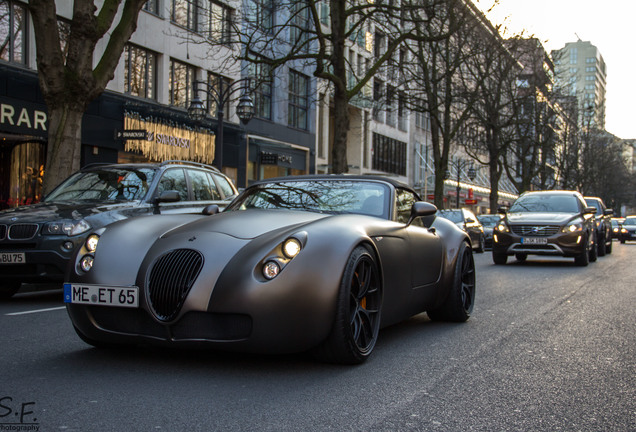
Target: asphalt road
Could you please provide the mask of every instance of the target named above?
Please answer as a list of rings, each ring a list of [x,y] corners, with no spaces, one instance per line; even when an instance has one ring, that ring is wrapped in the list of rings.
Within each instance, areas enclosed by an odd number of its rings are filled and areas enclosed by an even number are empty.
[[[473,317],[465,324],[433,323],[424,314],[382,331],[372,359],[358,367],[319,364],[304,356],[259,356],[190,351],[180,352],[151,349],[100,350],[89,347],[76,336],[61,302],[61,291],[22,293],[0,304],[0,430],[77,431],[636,431],[636,244],[614,244],[613,253],[584,268],[574,267],[572,259],[532,259],[522,265],[512,260],[505,266],[493,266],[490,253],[477,254],[478,295]]]

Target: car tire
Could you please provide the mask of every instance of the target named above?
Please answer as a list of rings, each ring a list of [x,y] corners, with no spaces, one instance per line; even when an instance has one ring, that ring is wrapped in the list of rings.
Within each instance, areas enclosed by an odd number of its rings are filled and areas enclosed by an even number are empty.
[[[620,241],[621,244],[625,244],[626,241],[622,239]]]
[[[358,246],[351,254],[346,265],[339,289],[335,319],[330,333],[326,340],[313,351],[314,356],[320,360],[331,363],[346,364],[358,364],[364,362],[370,355],[376,343],[379,331],[382,300],[382,290],[376,258],[368,248],[363,246]]]
[[[598,239],[597,244],[597,255],[600,257],[602,257],[606,255],[606,243],[604,235],[602,238]]]
[[[482,235],[480,235],[479,240],[479,245],[477,250],[476,251],[476,252],[481,253],[483,253],[485,249],[485,237]]]
[[[455,266],[453,283],[446,299],[440,308],[426,312],[431,320],[439,321],[464,322],[468,320],[472,311],[474,306],[476,281],[474,260],[471,249],[467,243],[462,243]]]
[[[2,282],[0,286],[0,300],[5,300],[10,298],[17,293],[21,286],[21,282],[17,281],[10,281],[6,282]]]
[[[503,253],[496,253],[493,249],[492,255],[494,264],[499,265],[505,265],[507,261],[507,254]]]
[[[528,254],[526,253],[518,253],[516,254],[515,255],[516,260],[522,262],[526,261]]]
[[[606,248],[606,252],[607,254],[611,254],[612,252],[613,241],[610,237],[610,241],[607,243]]]
[[[589,253],[587,249],[583,249],[585,250],[580,254],[575,257],[575,265],[580,266],[587,266],[589,263]]]
[[[596,241],[589,250],[589,262],[596,262],[598,257],[598,246],[597,248],[598,241]],[[594,237],[596,240],[596,236],[594,233]]]

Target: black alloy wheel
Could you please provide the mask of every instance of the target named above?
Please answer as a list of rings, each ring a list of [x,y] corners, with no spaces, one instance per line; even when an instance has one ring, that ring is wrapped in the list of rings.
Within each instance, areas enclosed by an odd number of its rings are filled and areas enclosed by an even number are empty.
[[[359,364],[366,360],[370,355],[377,341],[380,325],[380,314],[382,302],[382,290],[377,263],[374,254],[364,246],[358,246],[349,257],[341,282],[340,287],[335,321],[330,334],[324,343],[314,350],[314,355],[321,360],[333,363],[350,364]]]
[[[446,299],[440,308],[431,311],[427,311],[428,316],[433,320],[438,321],[464,322],[468,320],[472,311],[474,306],[476,289],[475,266],[473,255],[469,247],[466,243],[462,243],[460,249],[455,267],[455,273],[453,283]]]
[[[505,253],[498,253],[494,251],[494,249],[493,248],[492,255],[494,264],[499,265],[505,265],[507,261],[507,254]]]

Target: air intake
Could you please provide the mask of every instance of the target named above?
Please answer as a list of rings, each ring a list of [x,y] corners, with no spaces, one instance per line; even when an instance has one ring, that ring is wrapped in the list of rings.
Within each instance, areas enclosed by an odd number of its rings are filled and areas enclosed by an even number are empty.
[[[198,251],[187,249],[179,249],[168,252],[157,259],[152,267],[147,284],[147,291],[151,306],[156,317],[162,321],[171,321],[177,316],[190,290],[201,270],[203,262],[203,257]]]

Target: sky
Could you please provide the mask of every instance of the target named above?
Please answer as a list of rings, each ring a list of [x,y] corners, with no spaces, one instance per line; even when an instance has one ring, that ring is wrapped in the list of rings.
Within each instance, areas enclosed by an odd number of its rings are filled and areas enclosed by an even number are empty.
[[[589,41],[596,46],[605,61],[607,68],[606,107],[606,130],[622,139],[636,139],[636,33],[633,29],[636,16],[636,0],[501,0],[490,12],[486,12],[493,4],[495,0],[472,0],[484,12],[493,25],[502,24],[508,31],[509,36],[521,33],[524,29],[527,36],[534,36],[542,41],[547,52],[564,47],[567,42],[574,42],[578,40]]]

